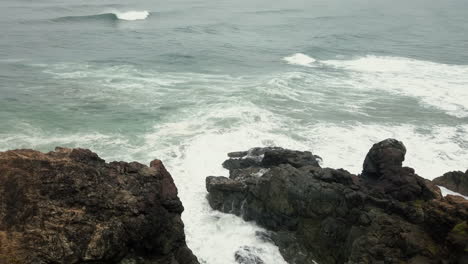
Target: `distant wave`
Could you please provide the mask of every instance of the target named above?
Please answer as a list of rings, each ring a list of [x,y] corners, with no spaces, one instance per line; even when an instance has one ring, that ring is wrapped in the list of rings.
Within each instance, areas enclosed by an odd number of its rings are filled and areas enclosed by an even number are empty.
[[[290,64],[311,67],[311,64],[315,62],[316,61],[314,58],[310,57],[309,56],[302,53],[297,53],[287,57],[283,58],[283,60],[284,60]]]
[[[123,20],[131,21],[138,20],[143,20],[147,18],[150,14],[149,12],[145,10],[146,11],[137,11],[119,12],[115,12],[114,14],[118,19]]]
[[[98,14],[94,15],[76,16],[69,16],[57,18],[53,20],[57,22],[76,21],[99,20],[114,20],[112,21],[121,20],[130,21],[141,20],[145,20],[150,14],[150,12],[145,10],[146,11],[132,11],[122,12],[114,11],[116,12]]]
[[[303,10],[297,9],[280,9],[274,10],[276,9],[271,9],[269,10],[260,10],[248,12],[246,13],[261,14],[274,14],[279,13],[277,14],[291,13],[300,12]]]

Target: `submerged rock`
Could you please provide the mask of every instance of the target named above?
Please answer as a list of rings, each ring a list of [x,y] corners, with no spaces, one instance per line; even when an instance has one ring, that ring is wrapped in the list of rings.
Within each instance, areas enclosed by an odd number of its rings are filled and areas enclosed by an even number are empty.
[[[374,145],[365,158],[362,175],[354,175],[342,169],[320,168],[316,157],[309,152],[294,151],[277,148],[259,148],[228,155],[233,157],[222,164],[230,171],[230,178],[209,176],[206,181],[209,203],[215,209],[242,216],[246,220],[252,220],[272,231],[261,235],[277,244],[284,258],[290,263],[302,264],[329,263],[468,263],[468,237],[466,230],[468,215],[468,201],[456,196],[442,197],[440,191],[435,185],[415,174],[413,169],[402,166],[406,152],[404,144],[394,139],[388,139]]]
[[[464,173],[461,171],[454,171],[445,173],[444,175],[436,178],[432,180],[433,183],[444,187],[452,191],[459,193],[463,195],[468,196],[468,170]]]
[[[135,162],[116,162],[106,163],[94,153],[85,149],[76,149],[56,148],[55,152],[43,153],[31,150],[19,150],[0,152],[0,263],[35,263],[61,263],[65,264],[78,263],[121,263],[196,264],[197,260],[185,243],[184,226],[180,217],[184,209],[177,195],[177,189],[171,176],[159,160],[152,161],[149,167]]]
[[[265,262],[259,257],[257,253],[260,253],[257,251],[261,251],[260,249],[252,247],[244,246],[235,252],[235,259],[237,263],[242,264],[265,264]]]

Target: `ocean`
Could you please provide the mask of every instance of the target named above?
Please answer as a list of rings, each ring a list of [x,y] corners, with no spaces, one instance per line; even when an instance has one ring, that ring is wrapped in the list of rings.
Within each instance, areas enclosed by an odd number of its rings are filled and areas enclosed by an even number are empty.
[[[188,245],[204,264],[235,264],[234,253],[244,246],[251,246],[267,264],[285,263],[276,247],[254,235],[263,228],[234,216],[211,210],[206,199],[205,176],[228,174],[220,165],[227,158],[226,153],[261,146],[279,146],[301,150],[309,150],[323,158],[323,166],[345,169],[359,174],[365,156],[372,144],[390,137],[403,141],[408,149],[405,165],[413,167],[420,176],[431,179],[451,170],[467,170],[468,163],[468,2],[464,0],[433,1],[427,0],[401,1],[336,0],[246,1],[175,0],[171,1],[127,0],[114,1],[2,0],[0,4],[0,151],[27,147],[48,152],[57,146],[90,148],[108,161],[119,160],[147,163],[156,158],[162,160],[175,179],[185,210],[183,214]]]

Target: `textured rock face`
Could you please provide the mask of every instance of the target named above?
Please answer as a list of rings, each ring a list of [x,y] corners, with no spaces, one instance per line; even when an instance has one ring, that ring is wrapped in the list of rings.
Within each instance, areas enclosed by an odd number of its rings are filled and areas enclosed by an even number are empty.
[[[231,158],[223,164],[231,172],[229,177],[207,177],[206,183],[209,194],[208,199],[211,206],[215,209],[240,215],[246,220],[254,220],[271,231],[259,234],[260,238],[272,240],[278,245],[282,254],[289,263],[304,264],[312,264],[315,260],[322,264],[337,263],[468,263],[468,237],[467,233],[468,201],[456,196],[441,197],[439,189],[429,181],[425,180],[414,173],[414,169],[402,167],[406,151],[402,143],[392,138],[374,145],[365,159],[362,176],[358,176],[341,169],[321,168],[311,153],[272,148],[258,149],[230,154]],[[272,156],[278,157],[273,160],[282,162],[264,161],[265,157]]]
[[[377,178],[383,177],[387,175],[392,175],[400,169],[405,158],[406,148],[403,143],[397,140],[393,139],[387,139],[373,145],[366,156],[363,166],[363,170],[362,177]]]
[[[361,178],[366,182],[366,186],[372,189],[374,196],[388,195],[400,201],[410,201],[420,199],[426,200],[437,197],[437,192],[432,184],[427,180],[417,176],[412,168],[402,167],[402,163],[405,157],[406,149],[402,142],[392,139],[387,139],[372,146],[367,155],[364,162]]]
[[[447,188],[448,189],[466,196],[468,196],[468,170],[464,173],[460,171],[454,171],[445,173],[444,175],[433,179],[433,183]]]
[[[171,176],[159,160],[154,160],[149,167],[138,163],[115,162],[107,163],[90,150],[57,148],[55,152],[43,153],[31,150],[15,150],[0,153],[0,263],[65,263],[129,263],[194,264],[199,262],[186,245],[183,226],[180,215],[184,209],[177,195],[177,190]]]

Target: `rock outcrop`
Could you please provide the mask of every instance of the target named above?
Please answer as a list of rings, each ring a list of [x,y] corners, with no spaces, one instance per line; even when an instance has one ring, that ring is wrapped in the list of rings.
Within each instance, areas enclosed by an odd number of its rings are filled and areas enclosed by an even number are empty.
[[[84,263],[107,264],[113,263],[130,264],[196,264],[197,260],[185,243],[184,226],[180,216],[184,209],[177,195],[177,189],[171,176],[159,160],[152,161],[149,167],[138,163],[115,162],[107,163],[90,150],[58,148],[53,152],[43,153],[31,150],[19,150],[0,152],[0,264],[38,264],[53,263],[62,264]]]
[[[461,171],[454,171],[445,173],[444,175],[436,178],[431,181],[435,184],[442,186],[448,189],[466,196],[468,196],[468,170],[464,173]]]
[[[209,203],[214,209],[238,215],[248,221],[253,220],[270,231],[266,233],[259,233],[259,238],[272,241],[278,245],[283,256],[289,263],[304,264],[313,264],[314,260],[321,264],[336,263],[399,263],[468,263],[468,201],[458,196],[442,197],[439,188],[416,174],[413,169],[402,166],[407,151],[402,143],[393,139],[388,139],[374,145],[366,156],[361,175],[354,175],[342,169],[321,168],[317,161],[318,157],[309,152],[294,151],[278,148],[260,148],[228,154],[230,158],[222,164],[229,170],[229,177],[207,177],[206,182]]]

